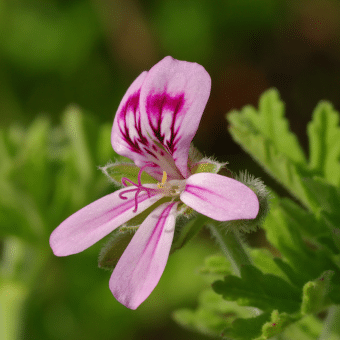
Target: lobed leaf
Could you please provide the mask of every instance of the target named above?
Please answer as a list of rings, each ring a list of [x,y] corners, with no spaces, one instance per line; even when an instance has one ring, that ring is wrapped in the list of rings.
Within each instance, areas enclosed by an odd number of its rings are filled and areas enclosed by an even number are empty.
[[[340,137],[339,114],[328,101],[321,101],[314,110],[312,120],[308,125],[307,130],[309,138],[309,143],[310,157],[309,164],[310,168],[316,172],[319,176],[324,178],[329,183],[339,187],[340,185]]]
[[[241,278],[231,275],[227,275],[224,279],[224,281],[215,281],[212,286],[215,292],[222,295],[225,300],[232,301],[236,301],[239,305],[256,307],[264,311],[269,311],[273,309],[277,309],[283,312],[293,312],[298,311],[301,298],[298,290],[292,286],[286,281],[279,277],[271,274],[264,274],[258,269],[251,265],[246,265],[241,268]]]

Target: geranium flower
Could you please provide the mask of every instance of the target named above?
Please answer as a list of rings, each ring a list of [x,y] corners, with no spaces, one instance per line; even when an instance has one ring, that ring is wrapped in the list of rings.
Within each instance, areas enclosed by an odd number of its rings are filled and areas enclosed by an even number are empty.
[[[147,72],[143,72],[132,84],[121,101],[113,123],[111,142],[116,153],[129,158],[140,168],[137,183],[125,177],[121,179],[124,187],[88,205],[69,217],[54,230],[50,238],[50,244],[55,256],[66,256],[80,252],[89,247],[158,201],[164,199],[145,219],[139,227],[116,265],[111,276],[109,286],[116,299],[130,309],[136,309],[150,294],[157,284],[165,268],[173,238],[176,218],[185,205],[217,221],[224,221],[255,218],[259,210],[259,202],[254,192],[245,185],[231,178],[208,172],[193,173],[194,166],[188,157],[190,144],[195,134],[210,93],[211,81],[209,75],[201,65],[166,57]],[[141,179],[143,170],[152,176],[158,183],[142,183]]]

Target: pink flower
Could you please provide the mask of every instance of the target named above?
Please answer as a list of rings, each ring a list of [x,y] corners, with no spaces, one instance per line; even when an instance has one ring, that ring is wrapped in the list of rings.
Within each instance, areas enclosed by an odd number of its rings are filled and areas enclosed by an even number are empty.
[[[176,218],[183,203],[198,212],[218,221],[256,218],[259,210],[259,202],[254,192],[245,185],[231,178],[212,173],[192,173],[188,158],[190,144],[195,134],[210,93],[211,81],[209,75],[201,65],[166,57],[148,71],[143,72],[132,84],[122,99],[114,120],[111,140],[113,148],[118,154],[130,158],[140,168],[137,184],[125,177],[121,180],[125,187],[97,200],[70,216],[53,231],[50,238],[50,244],[56,256],[66,256],[83,251],[162,198],[167,197],[167,202],[159,204],[141,224],[116,266],[111,276],[109,286],[116,299],[130,309],[136,309],[150,294],[157,284],[165,268],[173,238]],[[160,183],[141,184],[142,171],[146,172]]]

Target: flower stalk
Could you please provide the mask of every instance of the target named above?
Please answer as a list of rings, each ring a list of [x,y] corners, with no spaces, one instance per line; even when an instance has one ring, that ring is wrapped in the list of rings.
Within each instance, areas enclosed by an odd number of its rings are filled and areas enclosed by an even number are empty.
[[[243,245],[239,235],[235,232],[230,230],[226,232],[223,228],[219,228],[212,220],[208,225],[208,226],[216,240],[223,253],[230,262],[236,275],[240,276],[242,266],[252,264],[250,258],[247,253]]]

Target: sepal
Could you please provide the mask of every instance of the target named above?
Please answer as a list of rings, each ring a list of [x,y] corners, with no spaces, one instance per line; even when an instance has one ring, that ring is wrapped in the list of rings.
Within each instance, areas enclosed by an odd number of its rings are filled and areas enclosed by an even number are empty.
[[[98,266],[103,269],[111,270],[112,271],[115,267],[119,260],[138,228],[139,227],[133,227],[123,226],[112,233],[109,240],[103,247],[99,255],[98,260]]]
[[[219,173],[221,169],[225,167],[226,164],[228,164],[227,162],[223,163],[218,162],[211,159],[206,158],[202,159],[193,165],[190,170],[192,174],[200,173],[204,172],[211,173],[215,173],[215,174]]]
[[[196,216],[198,217],[194,217],[189,220],[185,216],[181,215],[177,217],[174,237],[170,252],[170,254],[181,248],[197,234],[204,225],[206,220],[209,219],[205,216],[200,214]]]
[[[123,187],[122,182],[122,177],[126,177],[135,183],[138,183],[138,176],[140,169],[133,163],[127,163],[118,162],[114,163],[110,163],[103,167],[98,167],[113,183],[119,187]],[[144,171],[141,175],[141,182],[144,184],[153,183],[157,183],[157,180]],[[128,185],[132,185],[129,182]]]

